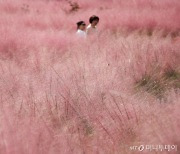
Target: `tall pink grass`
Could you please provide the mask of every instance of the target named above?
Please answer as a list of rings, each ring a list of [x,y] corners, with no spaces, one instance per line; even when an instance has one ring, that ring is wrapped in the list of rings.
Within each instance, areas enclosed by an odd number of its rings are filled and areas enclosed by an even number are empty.
[[[98,153],[102,154],[115,153],[139,153],[139,151],[131,151],[129,147],[149,144],[158,145],[175,145],[180,146],[179,109],[180,95],[179,74],[180,70],[179,20],[178,12],[180,5],[179,0],[148,1],[136,0],[121,1],[117,0],[111,1],[87,1],[77,0],[79,9],[73,10],[67,1],[52,0],[54,1],[42,0],[34,1],[8,0],[0,2],[0,98],[0,153],[7,154],[52,154],[61,153],[65,154]],[[88,17],[95,13],[100,16],[99,28],[100,32],[97,38],[89,38],[80,42],[75,35],[75,24],[79,19],[88,22]]]

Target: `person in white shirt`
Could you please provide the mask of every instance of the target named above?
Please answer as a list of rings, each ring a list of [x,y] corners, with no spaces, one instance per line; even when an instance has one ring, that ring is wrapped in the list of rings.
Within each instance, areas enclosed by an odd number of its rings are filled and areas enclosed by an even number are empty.
[[[81,38],[86,38],[86,31],[85,31],[86,29],[86,25],[84,21],[80,21],[78,22],[77,23],[77,30],[76,35]]]
[[[96,27],[99,22],[99,17],[95,15],[91,16],[89,19],[89,23],[90,23],[87,28],[86,31],[87,35],[97,33],[97,27]]]

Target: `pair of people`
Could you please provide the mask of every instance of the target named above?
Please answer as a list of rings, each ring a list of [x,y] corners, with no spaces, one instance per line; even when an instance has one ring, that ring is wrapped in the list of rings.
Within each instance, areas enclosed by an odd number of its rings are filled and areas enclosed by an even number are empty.
[[[97,32],[97,27],[96,27],[99,22],[99,17],[94,15],[89,18],[89,23],[90,23],[87,27],[86,29],[86,23],[83,21],[81,21],[77,22],[77,30],[76,35],[83,38],[86,38],[88,34],[89,35]]]

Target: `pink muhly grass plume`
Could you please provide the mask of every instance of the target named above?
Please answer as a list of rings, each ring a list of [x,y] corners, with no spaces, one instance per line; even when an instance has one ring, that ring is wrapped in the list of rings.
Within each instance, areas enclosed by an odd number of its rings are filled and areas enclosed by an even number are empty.
[[[180,5],[178,0],[171,0],[149,1],[135,0],[121,1],[117,0],[109,1],[91,1],[87,2],[80,0],[75,1],[57,0],[50,1],[44,0],[30,1],[9,0],[0,2],[0,31],[1,35],[0,42],[0,135],[0,153],[7,154],[22,154],[26,153],[41,154],[56,154],[60,153],[69,154],[85,153],[89,154],[100,153],[136,153],[140,151],[131,151],[130,147],[144,145],[179,145],[179,103],[180,85],[179,20],[178,10]],[[88,25],[88,18],[94,14],[98,15],[100,19],[97,36],[88,37],[86,40],[76,39],[76,21],[84,20]]]

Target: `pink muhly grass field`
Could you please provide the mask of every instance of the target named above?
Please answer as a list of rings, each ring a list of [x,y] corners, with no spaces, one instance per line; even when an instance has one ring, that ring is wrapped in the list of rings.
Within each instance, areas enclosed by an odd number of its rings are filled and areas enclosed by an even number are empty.
[[[124,1],[116,0],[85,1],[81,0],[72,1],[62,0],[0,0],[0,121],[0,153],[5,154],[116,154],[140,153],[137,149],[133,151],[129,147],[144,145],[176,145],[179,149],[180,143],[180,45],[179,33],[180,27],[180,0],[128,0]],[[95,13],[101,18],[98,27],[100,32],[98,37],[90,38],[81,42],[75,36],[77,20],[85,20],[88,25],[88,18]],[[171,153],[178,153],[178,151],[172,150]],[[159,153],[166,153],[169,151],[165,150]]]

